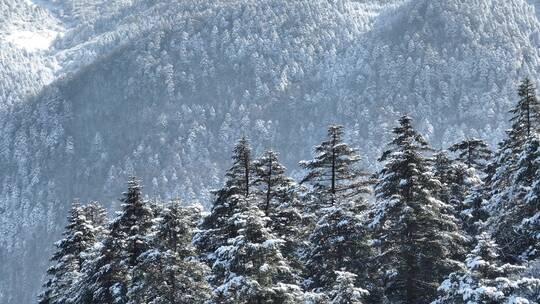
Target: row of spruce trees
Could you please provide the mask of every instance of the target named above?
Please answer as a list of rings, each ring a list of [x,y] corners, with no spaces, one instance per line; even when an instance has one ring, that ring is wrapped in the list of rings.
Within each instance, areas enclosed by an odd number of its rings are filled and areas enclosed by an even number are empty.
[[[289,177],[276,152],[269,151],[254,159],[247,139],[241,138],[233,150],[233,164],[226,174],[223,187],[215,192],[215,200],[211,211],[204,216],[200,208],[175,202],[159,203],[143,200],[140,184],[133,178],[122,199],[122,208],[112,220],[107,219],[104,208],[96,203],[73,205],[62,240],[57,243],[47,281],[39,298],[39,303],[131,303],[332,303],[336,304],[355,303],[540,303],[540,297],[540,168],[540,107],[532,82],[526,78],[519,87],[519,102],[512,110],[511,127],[493,154],[484,140],[466,139],[443,151],[433,150],[421,134],[414,129],[411,118],[402,116],[393,131],[393,138],[379,160],[382,169],[374,174],[360,169],[360,158],[356,150],[343,142],[343,126],[333,125],[328,128],[328,136],[315,148],[313,159],[299,163],[307,175],[298,183]]]

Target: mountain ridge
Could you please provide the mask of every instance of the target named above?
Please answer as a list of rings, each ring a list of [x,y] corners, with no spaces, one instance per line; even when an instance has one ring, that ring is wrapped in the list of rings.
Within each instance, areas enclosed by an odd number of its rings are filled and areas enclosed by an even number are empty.
[[[27,265],[20,276],[7,264],[0,272],[10,279],[0,282],[0,302],[11,303],[17,298],[28,304],[34,299],[39,278],[31,278],[32,268],[43,269],[46,264],[39,251],[34,253],[29,248],[46,249],[59,232],[71,198],[102,200],[112,210],[128,176],[135,173],[143,179],[149,197],[181,197],[188,201],[199,200],[207,203],[213,198],[207,189],[219,186],[232,143],[243,134],[253,138],[256,153],[268,147],[280,147],[282,156],[292,175],[300,175],[296,162],[309,157],[309,146],[315,144],[327,125],[333,122],[344,123],[348,130],[347,141],[361,148],[367,165],[374,167],[388,128],[401,113],[409,112],[417,119],[419,128],[439,148],[468,136],[485,137],[495,144],[506,128],[507,109],[515,100],[515,83],[526,74],[538,80],[539,24],[534,11],[524,0],[484,0],[473,3],[457,1],[259,1],[177,2],[162,0],[149,5],[143,1],[81,1],[71,4],[59,1],[51,9],[70,26],[54,43],[54,55],[61,64],[54,82],[44,86],[31,86],[40,93],[31,99],[21,98],[0,117],[4,132],[0,137],[3,148],[0,153],[2,196],[0,208],[6,210],[0,224],[6,251],[3,260],[37,261]],[[32,292],[18,294],[11,289],[19,285]],[[521,65],[513,65],[509,58],[517,58]],[[102,197],[93,196],[98,188]]]

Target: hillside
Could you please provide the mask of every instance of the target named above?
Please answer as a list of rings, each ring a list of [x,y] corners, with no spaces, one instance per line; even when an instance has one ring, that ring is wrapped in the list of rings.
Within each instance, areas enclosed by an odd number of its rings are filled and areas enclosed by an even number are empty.
[[[532,6],[524,0],[438,1],[354,1],[350,0],[254,1],[84,1],[41,1],[33,3],[0,2],[0,12],[11,12],[7,22],[0,24],[6,35],[19,42],[0,46],[0,75],[2,87],[0,98],[3,106],[0,159],[1,171],[0,229],[2,237],[0,303],[32,303],[45,266],[51,241],[57,237],[72,199],[99,200],[112,210],[128,176],[136,175],[142,178],[147,196],[165,199],[176,197],[207,204],[212,199],[208,189],[219,186],[234,141],[243,134],[251,138],[256,153],[268,147],[279,147],[283,160],[292,175],[299,175],[298,161],[309,157],[312,147],[330,122],[344,123],[349,131],[346,141],[361,147],[366,164],[372,168],[390,125],[403,113],[410,113],[435,147],[445,147],[466,136],[477,136],[496,142],[506,128],[507,109],[515,100],[515,85],[525,74],[539,80],[540,24]],[[21,49],[25,32],[10,30],[11,26],[31,17],[34,21],[30,32],[52,37],[52,31],[63,33],[48,45],[31,51]]]

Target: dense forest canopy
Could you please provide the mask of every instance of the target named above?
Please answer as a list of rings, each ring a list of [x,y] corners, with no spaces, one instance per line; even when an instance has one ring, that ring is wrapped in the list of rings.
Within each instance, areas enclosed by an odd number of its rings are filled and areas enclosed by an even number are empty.
[[[179,201],[145,200],[140,182],[135,178],[131,178],[121,200],[121,209],[114,218],[106,219],[105,210],[99,203],[73,204],[62,239],[58,242],[39,302],[44,304],[173,303],[329,303],[333,304],[370,303],[414,304],[471,303],[540,304],[540,105],[533,82],[526,77],[519,86],[517,103],[511,110],[511,126],[493,154],[484,140],[469,137],[443,150],[434,149],[416,128],[410,116],[403,115],[391,131],[392,137],[379,158],[380,168],[377,172],[369,172],[362,167],[358,151],[343,140],[344,126],[331,124],[323,141],[313,149],[313,159],[300,162],[306,173],[299,183],[288,177],[276,151],[268,150],[257,156],[246,137],[239,138],[232,152],[232,164],[226,172],[222,187],[213,192],[213,203],[210,211]]]

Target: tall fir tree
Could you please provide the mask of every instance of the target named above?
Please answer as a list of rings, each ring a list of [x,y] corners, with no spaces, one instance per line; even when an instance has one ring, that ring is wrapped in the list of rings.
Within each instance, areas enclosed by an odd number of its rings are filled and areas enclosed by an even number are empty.
[[[434,155],[433,168],[434,177],[440,182],[441,186],[438,193],[438,198],[449,205],[451,211],[460,222],[460,227],[468,231],[467,226],[479,219],[471,217],[476,216],[470,202],[469,196],[475,191],[481,187],[483,183],[474,166],[469,167],[459,160],[453,160],[449,158],[447,151],[439,151]]]
[[[278,303],[298,303],[302,301],[303,293],[298,284],[299,278],[295,276],[294,271],[281,253],[280,248],[283,240],[273,235],[267,224],[269,218],[258,208],[255,202],[244,200],[239,211],[230,218],[231,225],[236,225],[239,235],[228,240],[228,245],[220,248],[217,253],[217,257],[212,269],[215,277],[220,278],[220,282],[215,291],[218,303],[243,303],[247,304]]]
[[[63,239],[59,241],[55,244],[57,249],[51,259],[54,264],[47,270],[48,280],[44,286],[44,290],[39,296],[38,303],[45,304],[65,303],[69,295],[70,288],[80,279],[81,273],[81,267],[85,260],[84,252],[93,246],[96,241],[95,229],[85,215],[85,211],[78,202],[74,202],[72,206],[67,225],[63,234]]]
[[[533,183],[535,179],[536,162],[535,147],[538,141],[538,133],[540,126],[540,110],[534,86],[529,79],[525,79],[519,87],[518,92],[520,99],[517,104],[512,110],[511,129],[507,131],[507,137],[500,143],[493,159],[488,168],[484,198],[487,202],[485,207],[490,215],[486,225],[501,248],[501,257],[507,261],[518,262],[535,256],[525,257],[531,254],[526,252],[534,240],[527,236],[526,230],[520,230],[521,222],[534,215],[534,199],[529,199],[535,197]]]
[[[226,174],[224,185],[221,189],[214,191],[216,198],[209,215],[202,220],[199,231],[194,237],[194,242],[199,249],[201,253],[203,260],[211,264],[215,258],[214,251],[225,244],[230,237],[234,237],[236,233],[235,229],[228,224],[228,220],[236,211],[237,204],[248,196],[250,191],[252,170],[251,149],[248,140],[244,137],[239,140],[234,149],[232,158],[233,164]]]
[[[516,144],[521,143],[527,138],[537,132],[540,126],[539,115],[540,105],[536,96],[536,90],[534,85],[530,79],[527,76],[521,83],[518,88],[518,95],[520,98],[516,106],[509,112],[513,115],[510,121],[512,122],[512,128],[509,135],[514,138]]]
[[[237,194],[247,197],[250,193],[250,188],[252,181],[252,153],[250,143],[246,137],[242,137],[236,144],[233,150],[233,164],[226,174],[224,187],[216,192],[218,199],[225,199],[230,196]]]
[[[488,228],[492,231],[494,236],[502,251],[503,258],[508,261],[525,261],[532,260],[540,256],[540,245],[539,245],[540,237],[540,135],[535,135],[528,140],[523,150],[517,157],[517,161],[514,173],[511,175],[512,183],[501,196],[495,196],[491,199],[494,204],[490,206],[492,215],[488,222]],[[505,199],[495,203],[496,198]]]
[[[307,175],[302,179],[301,183],[308,183],[313,187],[315,195],[320,204],[334,204],[338,198],[345,198],[353,200],[364,194],[365,186],[368,182],[365,173],[359,169],[360,158],[356,150],[348,146],[343,140],[343,126],[339,125],[331,125],[328,129],[327,138],[314,148],[314,159],[300,162],[301,167],[307,170]]]
[[[377,201],[371,224],[374,230],[381,253],[378,259],[379,266],[383,274],[383,285],[385,297],[392,303],[414,304],[427,303],[434,297],[439,281],[459,264],[451,258],[459,251],[464,251],[462,244],[466,238],[458,230],[457,220],[449,211],[450,207],[436,197],[441,182],[434,178],[429,159],[423,154],[430,149],[424,138],[414,129],[409,116],[402,116],[399,121],[399,126],[393,129],[394,136],[389,149],[383,153],[380,161],[384,162],[384,167],[379,174],[379,180],[375,188]]]
[[[499,143],[498,148],[487,168],[486,184],[489,188],[489,193],[485,193],[488,199],[494,196],[504,195],[508,186],[512,185],[511,175],[515,172],[517,160],[516,156],[520,154],[528,139],[532,136],[538,133],[540,126],[540,109],[536,95],[535,89],[530,79],[526,78],[520,85],[518,89],[519,100],[515,107],[509,112],[512,114],[510,121],[512,125],[510,129],[506,131],[507,137]],[[500,201],[497,197],[495,200]]]
[[[139,256],[139,262],[133,271],[133,281],[128,292],[131,304],[145,303],[176,304],[200,304],[207,303],[212,296],[212,290],[205,280],[209,270],[206,265],[198,260],[198,252],[191,242],[193,232],[200,217],[201,209],[196,207],[183,207],[177,202],[172,202],[164,207],[161,216],[156,222],[155,232],[151,234],[151,248]]]
[[[252,180],[252,184],[258,195],[263,203],[260,207],[266,214],[268,216],[280,205],[284,202],[288,202],[294,200],[295,188],[295,184],[293,180],[285,175],[286,168],[279,162],[278,153],[269,149],[260,157],[253,162],[253,166],[254,176]]]
[[[116,233],[118,233],[117,237],[124,240],[125,247],[123,249],[125,263],[131,268],[137,264],[137,258],[150,246],[147,237],[153,223],[153,211],[147,202],[142,199],[142,187],[137,179],[133,178],[128,183],[128,191],[124,193],[122,200],[122,210],[121,214],[116,220],[112,222],[111,234],[114,238]]]
[[[108,228],[109,232],[95,254],[95,259],[85,267],[85,275],[74,299],[74,303],[83,304],[124,304],[128,302],[127,291],[131,283],[132,269],[137,265],[139,256],[149,248],[149,243],[146,237],[152,225],[152,211],[142,197],[141,187],[137,179],[133,178],[128,182],[128,190],[121,199],[122,209],[117,217],[110,224]]]
[[[266,215],[270,220],[268,224],[274,234],[281,238],[285,241],[281,249],[283,254],[299,272],[301,267],[300,257],[300,253],[305,247],[301,237],[304,237],[304,225],[301,210],[302,207],[297,192],[297,186],[293,179],[285,175],[286,168],[279,162],[278,153],[271,150],[268,150],[260,157],[253,162],[254,173],[253,182],[253,190],[257,199],[261,202],[260,209],[264,211]]]

